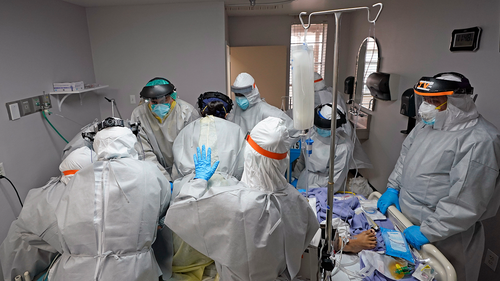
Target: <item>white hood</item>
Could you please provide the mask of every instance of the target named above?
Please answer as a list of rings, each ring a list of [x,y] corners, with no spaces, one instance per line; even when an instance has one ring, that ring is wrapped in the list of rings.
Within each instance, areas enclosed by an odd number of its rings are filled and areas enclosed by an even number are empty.
[[[63,160],[59,166],[59,170],[62,172],[61,181],[65,184],[67,184],[76,172],[75,170],[80,170],[86,166],[92,164],[97,158],[95,153],[88,147],[84,146],[77,149],[73,151]]]
[[[98,156],[98,160],[117,158],[131,158],[138,159],[138,154],[134,147],[137,141],[137,139],[129,128],[121,127],[111,127],[102,130],[97,133],[94,139],[93,147]]]
[[[244,93],[240,93],[242,94],[248,99],[250,106],[260,101],[260,94],[254,79],[250,74],[243,72],[238,75],[235,80],[233,84],[234,87],[242,88],[245,87],[252,86],[252,90],[250,92]]]
[[[245,183],[252,188],[273,192],[280,190],[287,186],[288,182],[284,176],[286,170],[289,163],[289,158],[288,156],[281,160],[272,159],[262,155],[247,143],[245,150],[245,159],[243,176],[241,181]],[[274,153],[287,153],[290,146],[290,142],[289,133],[282,119],[274,117],[268,117],[257,124],[251,131],[250,136],[255,143],[261,148]]]

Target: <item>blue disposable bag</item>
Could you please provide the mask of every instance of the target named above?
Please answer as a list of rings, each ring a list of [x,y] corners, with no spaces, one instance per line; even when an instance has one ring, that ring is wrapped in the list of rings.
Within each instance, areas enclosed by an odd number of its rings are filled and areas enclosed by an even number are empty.
[[[415,265],[415,261],[407,243],[402,233],[398,231],[385,228],[381,228],[382,236],[385,243],[386,249],[386,255],[402,258]]]

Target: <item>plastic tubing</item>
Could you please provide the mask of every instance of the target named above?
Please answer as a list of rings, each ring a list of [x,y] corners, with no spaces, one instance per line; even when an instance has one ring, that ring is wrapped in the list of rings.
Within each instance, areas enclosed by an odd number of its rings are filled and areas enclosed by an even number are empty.
[[[42,113],[45,119],[55,131],[66,143],[69,143],[59,132],[52,124],[48,119],[45,113],[45,110],[43,110]]]

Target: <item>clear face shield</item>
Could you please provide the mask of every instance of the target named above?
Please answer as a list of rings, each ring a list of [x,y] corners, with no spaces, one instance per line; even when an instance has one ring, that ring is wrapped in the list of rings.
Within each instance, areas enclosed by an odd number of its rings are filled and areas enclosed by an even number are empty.
[[[440,73],[432,77],[422,77],[414,87],[416,112],[417,112],[417,120],[429,125],[433,125],[435,121],[436,115],[440,112],[448,109],[449,101],[452,101],[454,105],[457,97],[468,95],[470,96],[473,92],[473,88],[466,77],[459,73],[453,72],[446,72],[444,73]]]
[[[142,151],[138,151],[140,161],[141,160],[145,160],[145,155],[144,150],[141,142],[139,138],[139,133],[141,125],[140,120],[134,123],[128,120],[124,120],[119,118],[109,117],[104,120],[100,122],[95,122],[91,125],[95,126],[92,128],[89,127],[87,132],[83,132],[82,135],[83,139],[84,139],[92,144],[94,140],[95,134],[105,128],[114,127],[124,127],[129,128],[136,137],[139,144],[140,144],[141,150]]]

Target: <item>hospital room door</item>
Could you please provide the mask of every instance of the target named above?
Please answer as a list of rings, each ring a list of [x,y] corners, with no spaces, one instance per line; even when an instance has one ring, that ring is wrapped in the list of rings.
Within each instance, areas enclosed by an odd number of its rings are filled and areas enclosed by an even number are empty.
[[[239,73],[246,72],[253,76],[255,80],[261,96],[271,105],[281,108],[282,101],[282,97],[287,95],[288,80],[287,79],[287,73],[289,61],[288,54],[288,46],[254,46],[250,47],[230,47],[230,84],[232,84]]]

